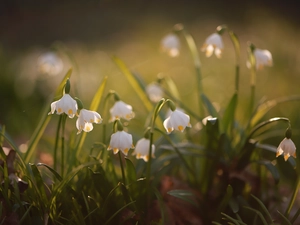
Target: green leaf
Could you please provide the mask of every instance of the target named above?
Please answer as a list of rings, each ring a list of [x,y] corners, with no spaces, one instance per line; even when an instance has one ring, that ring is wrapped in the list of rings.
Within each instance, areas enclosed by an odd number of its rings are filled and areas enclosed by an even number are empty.
[[[127,179],[126,179],[128,182],[130,184],[136,181],[137,179],[135,167],[133,163],[132,163],[130,159],[126,158],[125,157],[126,165],[126,171]]]
[[[256,163],[263,165],[269,170],[273,177],[276,185],[277,183],[278,185],[278,183],[280,179],[280,174],[276,166],[275,166],[269,161],[259,161]]]
[[[236,55],[238,59],[236,60],[239,61],[240,55],[240,44],[237,36],[234,32],[230,31],[228,32],[230,36],[230,37],[235,48]]]
[[[112,59],[116,64],[125,76],[131,85],[133,90],[135,90],[137,94],[143,103],[149,113],[153,108],[153,106],[144,90],[141,87],[135,77],[130,71],[123,61],[117,57],[113,55]]]
[[[215,215],[216,215],[218,218],[220,214],[223,210],[224,211],[228,204],[231,198],[232,198],[233,190],[231,185],[228,185],[226,190],[226,194],[225,194],[216,211]]]
[[[222,218],[225,220],[225,219],[229,221],[230,221],[236,225],[247,225],[247,224],[239,220],[237,220],[228,215],[224,213],[220,213],[226,218]]]
[[[101,102],[102,96],[105,89],[105,88],[107,81],[107,77],[104,77],[98,88],[96,93],[95,94],[93,98],[90,106],[90,110],[95,111],[97,110]],[[83,144],[86,138],[87,133],[83,131],[80,137],[79,141],[76,147],[76,157],[78,158],[83,148]]]
[[[264,225],[268,225],[268,223],[265,218],[264,218],[262,213],[258,210],[254,209],[250,207],[245,206],[243,207],[251,211],[252,211],[257,214],[263,223]]]
[[[196,207],[200,207],[199,206],[195,198],[195,197],[194,193],[188,190],[172,190],[166,193],[168,194],[175,197],[183,200],[187,202],[188,202]]]
[[[280,216],[283,220],[280,222],[285,222],[281,225],[292,225],[292,223],[288,220],[289,219],[285,217],[281,212],[277,211]]]
[[[267,208],[266,207],[262,202],[262,201],[255,196],[251,194],[251,195],[258,203],[264,212],[268,217],[271,222],[273,222],[272,218]]]
[[[172,78],[168,77],[170,76],[165,76],[167,77],[164,77],[164,81],[166,82],[168,89],[172,96],[179,100],[180,99],[180,95],[175,83]]]
[[[129,202],[128,204],[126,204],[118,210],[107,220],[106,221],[104,224],[105,225],[109,224],[110,221],[114,218],[122,211],[129,206],[135,203],[135,201],[133,201]]]
[[[29,142],[27,151],[26,152],[24,158],[24,162],[27,163],[28,163],[32,156],[35,151],[35,149],[50,120],[52,116],[48,116],[49,108],[51,101],[45,107],[42,114],[42,117],[33,134]],[[60,92],[61,93],[66,82],[70,77],[72,73],[72,69],[70,69],[66,74],[65,76],[56,90],[55,95],[56,96],[58,96]]]
[[[279,104],[288,102],[293,101],[298,101],[300,100],[300,96],[296,95],[295,96],[291,96],[279,98],[267,101],[264,102],[257,107],[251,119],[251,127],[255,126],[259,121],[261,119],[265,116],[267,112]]]
[[[38,163],[37,166],[43,166],[47,168],[55,177],[58,181],[62,181],[63,179],[54,169],[43,163]]]
[[[225,110],[222,121],[223,125],[224,132],[229,132],[230,128],[231,128],[234,121],[235,115],[235,111],[236,109],[238,96],[236,92],[232,97],[226,109]]]
[[[48,206],[46,206],[48,202],[48,201],[45,189],[45,185],[40,173],[36,165],[32,164],[30,164],[30,165],[33,175],[35,181],[36,187],[41,199],[40,200],[40,201],[45,208]]]
[[[215,108],[211,102],[207,97],[206,95],[202,93],[201,96],[201,100],[202,98],[203,103],[206,107],[207,110],[210,116],[211,115],[213,117],[219,117],[218,113]]]

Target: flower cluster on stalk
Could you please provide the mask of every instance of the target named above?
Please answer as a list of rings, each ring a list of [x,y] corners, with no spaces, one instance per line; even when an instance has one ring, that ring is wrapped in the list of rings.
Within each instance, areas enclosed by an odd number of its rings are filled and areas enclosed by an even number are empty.
[[[65,84],[63,96],[58,100],[51,103],[51,110],[48,114],[55,114],[55,110],[58,115],[60,115],[64,113],[70,118],[74,118],[75,114],[78,117],[76,121],[76,127],[78,130],[77,134],[81,133],[82,131],[89,132],[93,130],[93,123],[100,124],[102,121],[100,114],[94,111],[88,110],[83,108],[83,105],[80,99],[76,98],[76,100],[71,97],[69,93],[70,91],[70,83],[69,78]],[[79,110],[79,115],[78,113]]]

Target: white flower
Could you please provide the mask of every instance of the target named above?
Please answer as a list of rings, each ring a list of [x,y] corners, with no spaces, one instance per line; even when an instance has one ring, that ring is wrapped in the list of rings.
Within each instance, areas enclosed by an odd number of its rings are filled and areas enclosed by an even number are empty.
[[[270,52],[271,51],[259,49],[256,48],[253,53],[256,61],[256,68],[258,69],[262,69],[265,65],[268,66],[272,66],[273,64],[272,56]]]
[[[136,144],[135,150],[132,155],[136,155],[137,160],[138,159],[143,159],[146,163],[149,159],[149,152],[150,140],[145,138],[141,138]],[[152,144],[152,158],[155,158],[154,154],[155,152],[155,146],[156,145]]]
[[[171,34],[166,35],[162,40],[161,43],[161,48],[164,52],[168,53],[169,56],[174,57],[178,56],[179,55],[180,43],[179,39],[176,35],[171,33]]]
[[[120,151],[119,150],[123,152],[126,156],[127,155],[130,148],[134,148],[132,137],[132,135],[127,133],[124,131],[117,131],[111,135],[111,138],[110,143],[107,150],[113,150],[113,153],[116,154]]]
[[[41,73],[46,74],[53,76],[54,76],[60,73],[63,69],[63,62],[58,55],[53,52],[47,52],[43,54],[38,58],[38,68]]]
[[[172,112],[168,118],[163,122],[163,124],[165,128],[168,133],[172,132],[174,129],[183,132],[183,131],[185,128],[186,127],[191,127],[190,121],[190,117],[186,114],[176,109],[176,110]]]
[[[281,155],[282,154],[284,154],[284,160],[287,161],[290,156],[292,156],[296,158],[296,147],[292,140],[288,138],[284,138],[279,145],[277,149],[276,156],[277,157]]]
[[[129,120],[133,118],[134,116],[134,112],[132,110],[132,106],[127,104],[120,100],[118,101],[116,101],[112,108],[111,107],[110,112],[111,116],[110,121],[113,121],[120,118],[125,118],[123,119]]]
[[[160,101],[163,96],[164,93],[161,87],[158,83],[154,82],[152,83],[150,83],[146,88],[146,92],[152,102],[156,102],[155,103]]]
[[[92,123],[100,124],[102,121],[100,114],[94,111],[87,110],[85,109],[81,109],[77,120],[76,122],[76,126],[78,130],[77,134],[81,133],[82,130],[86,132],[89,132],[94,129]]]
[[[202,51],[206,53],[206,57],[210,57],[213,53],[214,51],[217,58],[221,58],[221,56],[223,48],[223,43],[221,35],[217,33],[213,33],[208,37],[207,38],[201,49]]]
[[[64,94],[62,98],[55,102],[51,103],[51,111],[47,114],[53,114],[55,111],[56,109],[57,114],[60,114],[65,113],[70,117],[68,118],[72,118],[74,117],[76,113],[78,108],[77,103],[69,94]]]

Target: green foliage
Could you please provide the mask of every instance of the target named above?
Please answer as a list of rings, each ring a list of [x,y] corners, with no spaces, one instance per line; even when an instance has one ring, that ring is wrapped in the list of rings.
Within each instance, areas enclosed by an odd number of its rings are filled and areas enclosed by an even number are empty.
[[[0,224],[7,224],[13,220],[20,224],[137,224],[172,224],[176,221],[181,224],[238,224],[294,224],[300,213],[300,209],[290,218],[291,209],[296,205],[295,201],[300,185],[299,178],[290,189],[293,194],[284,213],[284,208],[281,204],[280,186],[283,182],[289,186],[290,182],[285,176],[287,170],[299,176],[298,159],[289,159],[290,164],[285,164],[281,158],[275,161],[277,146],[267,143],[277,136],[272,133],[271,127],[279,126],[283,121],[290,131],[292,121],[284,117],[274,117],[269,120],[269,111],[280,103],[300,100],[298,96],[287,97],[261,102],[255,107],[255,83],[251,83],[249,105],[241,117],[237,115],[241,105],[239,87],[240,44],[237,35],[226,26],[222,26],[222,32],[228,32],[236,54],[235,77],[235,88],[224,108],[218,110],[203,89],[200,58],[197,47],[193,38],[182,25],[176,25],[173,30],[177,35],[182,34],[190,51],[195,69],[197,107],[185,104],[174,80],[169,76],[163,77],[159,83],[165,94],[158,103],[151,102],[147,94],[145,83],[139,75],[130,71],[122,60],[115,56],[111,59],[129,82],[129,90],[134,90],[137,100],[142,107],[135,107],[140,118],[146,114],[144,124],[134,124],[120,116],[112,123],[107,123],[108,106],[112,103],[109,97],[113,95],[115,101],[121,100],[115,91],[105,91],[110,77],[104,77],[91,101],[89,111],[99,111],[105,116],[102,129],[93,141],[85,131],[77,136],[74,128],[68,127],[69,119],[66,114],[60,115],[55,135],[43,143],[41,143],[52,116],[48,115],[50,102],[46,105],[39,123],[28,144],[27,152],[23,153],[7,132],[4,126],[0,127],[1,158],[0,215]],[[108,137],[119,130],[130,133],[135,125],[135,130],[132,134],[134,140],[141,138],[144,128],[148,133],[149,145],[144,161],[131,157],[128,147],[113,147],[113,153],[107,151],[111,144]],[[167,114],[167,106],[175,114],[180,106],[188,115],[181,116],[172,124],[162,122]],[[44,147],[53,155],[53,164],[41,163],[34,157]],[[59,99],[72,72],[71,68],[64,77],[56,90],[53,100]],[[256,77],[256,67],[253,48],[249,53],[252,68],[250,76]],[[167,134],[162,128],[169,125],[176,130]],[[85,119],[85,124],[96,122],[95,118]],[[151,153],[153,143],[155,147],[155,159]],[[10,153],[3,147],[6,143],[10,148]],[[129,141],[125,138],[116,144]],[[92,141],[89,147],[85,145],[88,141]],[[117,124],[123,129],[114,129]],[[190,122],[196,123],[190,128]]]

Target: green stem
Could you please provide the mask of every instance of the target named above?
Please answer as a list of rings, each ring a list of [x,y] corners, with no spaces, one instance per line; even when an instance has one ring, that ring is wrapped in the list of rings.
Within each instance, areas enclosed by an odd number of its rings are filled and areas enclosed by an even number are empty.
[[[64,170],[64,165],[65,161],[64,163],[65,159],[64,160],[65,151],[64,147],[65,137],[64,139],[65,125],[67,116],[65,114],[61,117],[63,117],[62,120],[62,130],[61,145],[61,175],[63,178]]]
[[[251,85],[251,88],[250,101],[249,111],[250,115],[252,114],[254,106],[255,98],[255,85]]]
[[[59,115],[58,127],[57,125],[56,135],[54,149],[54,162],[53,167],[55,171],[57,168],[57,152],[59,139],[60,133],[61,124],[63,115],[61,115],[60,117]]]
[[[268,124],[275,122],[281,121],[288,122],[290,128],[290,120],[288,118],[282,117],[275,117],[273,118],[272,118],[259,124],[255,127],[253,128],[248,137],[248,140],[252,138],[251,137],[255,134],[254,133],[257,131],[261,128]]]
[[[234,47],[236,59],[236,63],[235,76],[235,91],[238,92],[239,88],[239,75],[240,65],[239,67],[240,61],[240,44],[237,36],[234,32],[230,31],[228,31],[229,35]]]
[[[124,169],[122,159],[121,152],[120,151],[118,152],[120,164],[122,174],[122,178],[124,186],[126,186],[126,182]]]
[[[240,66],[237,64],[235,68],[235,89],[237,93],[239,90],[239,76]]]
[[[196,73],[197,85],[198,101],[199,107],[199,112],[201,116],[204,116],[204,108],[202,102],[201,96],[203,92],[202,82],[201,63],[200,58],[198,53],[198,49],[192,36],[190,33],[188,33],[182,24],[176,24],[174,28],[176,32],[177,32],[181,31],[186,41],[192,57],[193,59],[195,69]]]
[[[291,200],[285,213],[285,217],[288,218],[291,210],[293,206],[295,201],[298,194],[298,193],[300,186],[300,179],[298,175],[297,176],[296,187],[295,187]]]

